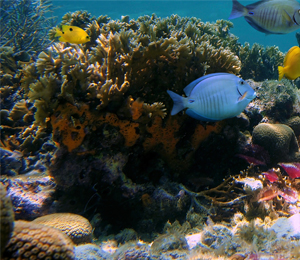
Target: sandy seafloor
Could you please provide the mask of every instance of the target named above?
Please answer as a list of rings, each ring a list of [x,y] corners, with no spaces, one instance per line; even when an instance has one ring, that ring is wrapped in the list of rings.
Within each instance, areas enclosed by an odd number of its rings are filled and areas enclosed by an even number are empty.
[[[135,19],[140,16],[145,15],[150,15],[154,13],[159,17],[166,17],[175,14],[185,17],[196,17],[201,19],[205,22],[213,22],[219,19],[228,19],[232,8],[232,1],[228,0],[218,1],[214,0],[208,1],[199,0],[191,1],[170,1],[166,0],[160,1],[152,0],[154,1],[104,1],[100,0],[88,1],[57,1],[53,0],[53,4],[56,8],[54,15],[60,18],[67,12],[73,12],[79,10],[85,10],[97,17],[101,15],[106,15],[114,19],[119,19],[123,15],[129,15],[130,17]],[[297,43],[295,36],[295,32],[283,35],[266,35],[254,29],[246,22],[244,18],[238,18],[231,21],[234,23],[234,28],[231,29],[231,33],[239,37],[241,43],[248,42],[252,45],[254,42],[267,46],[278,46],[282,52],[286,52],[292,46],[296,45]],[[241,0],[242,5],[246,5],[256,2],[254,1],[245,1]]]

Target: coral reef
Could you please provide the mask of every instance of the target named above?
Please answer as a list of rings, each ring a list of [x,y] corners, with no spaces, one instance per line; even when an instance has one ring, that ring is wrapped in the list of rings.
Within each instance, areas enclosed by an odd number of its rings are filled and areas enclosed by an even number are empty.
[[[12,236],[10,240],[5,249],[3,256],[3,260],[10,259],[64,259],[69,260],[74,259],[74,253],[73,251],[74,245],[69,237],[68,237],[57,229],[38,224],[33,223],[19,220],[20,221],[15,221],[15,225]]]
[[[16,219],[31,220],[39,216],[47,214],[50,210],[54,200],[52,196],[56,185],[51,177],[47,175],[32,171],[29,175],[23,174],[19,176],[7,178],[1,178],[1,182],[7,187],[7,192],[11,199],[14,209],[15,217]]]
[[[153,103],[168,96],[163,90],[167,90],[167,86],[173,86],[174,90],[181,89],[192,80],[204,74],[220,71],[238,73],[241,65],[239,59],[230,50],[232,37],[224,28],[232,26],[229,22],[219,21],[213,25],[201,23],[199,19],[189,20],[175,16],[163,19],[145,16],[136,21],[129,22],[136,24],[136,28],[126,31],[120,29],[123,22],[107,20],[107,24],[103,24],[101,30],[98,27],[101,19],[89,18],[83,13],[78,13],[73,16],[67,14],[63,23],[68,19],[70,24],[75,25],[81,24],[90,25],[88,32],[95,38],[92,34],[96,32],[96,41],[90,50],[77,46],[67,47],[63,44],[52,45],[48,50],[40,54],[33,70],[31,64],[24,68],[25,77],[22,81],[25,89],[30,90],[29,95],[32,100],[42,99],[37,106],[37,114],[41,115],[41,120],[36,114],[36,121],[42,124],[44,118],[56,108],[58,104],[49,101],[60,96],[73,104],[77,101],[80,94],[81,101],[93,102],[98,109],[104,109],[110,102],[113,109],[126,92],[135,98],[142,97],[146,102]],[[190,72],[187,78],[183,72],[185,67],[189,67]],[[174,76],[165,78],[169,71],[174,71]],[[153,81],[151,76],[155,71],[155,77],[161,80]],[[160,23],[153,32],[154,23]],[[62,84],[63,89],[54,86]],[[169,28],[163,33],[166,26]],[[159,25],[163,25],[161,29]]]
[[[238,51],[238,55],[243,65],[240,73],[244,79],[252,79],[256,81],[262,81],[266,79],[278,79],[278,69],[277,71],[278,66],[282,64],[284,59],[284,55],[277,46],[269,46],[265,47],[255,42],[251,48],[249,43],[245,43],[245,45],[240,47]]]
[[[263,120],[266,122],[274,123],[279,122],[284,122],[289,118],[295,113],[299,113],[299,109],[298,102],[300,96],[299,91],[293,82],[288,80],[284,80],[280,82],[273,80],[267,80],[260,83],[256,88],[258,99],[255,104],[261,116],[265,117]]]
[[[103,250],[99,247],[97,245],[88,243],[89,244],[80,245],[75,247],[74,251],[75,255],[75,259],[83,259],[96,260],[100,259],[107,260],[111,259],[111,255]]]
[[[47,36],[50,28],[54,26],[54,19],[51,15],[52,9],[51,1],[47,0],[36,1],[28,0],[11,1],[7,0],[1,1],[0,20],[0,24],[7,26],[1,26],[0,31],[1,38],[0,42],[0,46],[12,47],[14,51],[14,56],[17,56],[21,58],[29,54],[37,54],[45,48],[51,43]]]
[[[271,163],[277,163],[280,161],[289,161],[294,159],[296,153],[299,149],[298,143],[293,129],[286,125],[282,124],[275,124],[261,123],[254,128],[252,137],[253,143],[261,146],[265,148],[268,152],[270,156]]]
[[[215,256],[224,257],[220,259],[274,259],[272,257],[276,259],[291,259],[299,257],[299,251],[300,244],[298,238],[291,243],[285,236],[290,232],[287,229],[293,230],[292,234],[299,234],[295,225],[292,223],[294,216],[289,219],[281,218],[274,220],[267,218],[264,220],[257,218],[250,221],[245,220],[242,214],[238,213],[234,216],[232,223],[230,224],[223,223],[219,224],[211,222],[206,225],[203,231],[194,234],[187,237],[193,247],[190,253],[190,259],[219,259]],[[189,238],[193,235],[193,241]],[[280,225],[284,223],[290,223],[288,224]]]
[[[115,259],[197,259],[197,249],[200,256],[211,257],[255,257],[256,251],[262,253],[261,244],[273,238],[257,217],[263,218],[267,225],[270,217],[290,216],[297,211],[298,203],[292,200],[299,191],[298,182],[282,173],[274,175],[273,170],[261,171],[280,162],[296,161],[298,148],[297,139],[299,135],[299,92],[295,84],[286,80],[279,83],[271,79],[277,78],[276,66],[282,62],[283,54],[275,47],[264,48],[260,45],[238,44],[238,38],[230,33],[232,22],[221,20],[211,23],[195,18],[172,16],[160,19],[154,15],[131,19],[127,16],[115,21],[105,16],[95,18],[83,10],[63,16],[62,24],[79,26],[88,32],[91,41],[85,44],[54,43],[46,49],[37,49],[36,59],[27,59],[15,56],[16,50],[11,47],[2,47],[1,60],[1,100],[1,182],[5,184],[12,201],[17,219],[30,220],[42,216],[31,223],[16,225],[31,225],[35,233],[35,222],[49,223],[69,235],[76,244],[91,242],[92,228],[87,219],[91,219],[97,243],[75,248],[76,258],[88,258],[89,251],[94,258]],[[188,117],[182,112],[175,116],[168,115],[173,103],[165,90],[179,92],[194,79],[213,72],[229,72],[264,82],[249,81],[258,93],[259,99],[250,103],[247,110],[237,117],[219,122],[206,124]],[[22,242],[17,234],[6,252],[7,258]],[[186,235],[193,235],[196,252],[191,252],[191,238]],[[235,223],[229,223],[236,212],[242,212],[240,218],[235,215]],[[198,244],[195,240],[200,231],[202,236]],[[49,34],[52,40],[55,33],[53,27]],[[32,228],[27,227],[17,232],[26,232]],[[33,247],[33,253],[44,253]],[[71,246],[67,251],[73,259]],[[152,243],[140,242],[138,238],[145,240]],[[31,254],[21,248],[25,255]]]
[[[0,212],[0,228],[1,232],[0,235],[1,239],[0,248],[0,256],[2,259],[2,254],[5,248],[5,247],[9,240],[12,234],[14,226],[14,216],[13,207],[11,201],[11,200],[6,194],[6,190],[3,184],[0,183],[0,207],[1,205]]]
[[[284,121],[283,123],[287,125],[292,128],[297,138],[300,134],[300,117],[298,116],[294,116],[292,117],[291,117]]]
[[[88,243],[92,241],[92,227],[88,220],[80,215],[69,213],[54,213],[37,218],[32,221],[34,223],[41,224],[58,229],[64,233],[69,237],[70,237],[75,244]]]

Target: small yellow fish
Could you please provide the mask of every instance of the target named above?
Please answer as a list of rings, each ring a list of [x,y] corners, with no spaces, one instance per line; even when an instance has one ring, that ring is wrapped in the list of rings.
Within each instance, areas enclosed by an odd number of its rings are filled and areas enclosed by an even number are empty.
[[[89,36],[84,30],[79,27],[75,26],[62,25],[62,29],[56,28],[56,32],[55,37],[60,37],[59,40],[59,41],[63,42],[67,42],[71,43],[80,44],[85,43],[90,41],[90,37]]]
[[[299,77],[300,77],[300,48],[297,46],[293,46],[295,47],[290,48],[284,59],[284,64],[282,68],[282,66],[278,66],[279,77],[279,81],[281,80],[284,75],[288,79],[293,80]]]

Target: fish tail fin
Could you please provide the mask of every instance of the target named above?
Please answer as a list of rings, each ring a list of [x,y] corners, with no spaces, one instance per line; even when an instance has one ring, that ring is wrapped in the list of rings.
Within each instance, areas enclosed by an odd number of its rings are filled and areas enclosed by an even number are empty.
[[[284,67],[280,66],[278,66],[279,80],[280,82],[283,77],[284,75]]]
[[[54,37],[57,37],[62,36],[62,33],[60,29],[56,27],[56,33]]]
[[[245,10],[246,10],[248,9],[236,0],[232,0],[233,4],[231,13],[228,19],[233,19],[238,18],[244,16]]]
[[[174,104],[171,112],[171,115],[174,115],[181,111],[185,108],[185,106],[183,102],[183,97],[179,95],[172,91],[168,90],[167,91],[167,92],[173,100]]]

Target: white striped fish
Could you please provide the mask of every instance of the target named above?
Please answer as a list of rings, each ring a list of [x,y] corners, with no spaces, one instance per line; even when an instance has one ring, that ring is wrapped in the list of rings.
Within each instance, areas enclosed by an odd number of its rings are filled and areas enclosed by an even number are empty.
[[[174,105],[170,115],[174,115],[187,107],[186,114],[196,119],[203,121],[217,121],[237,116],[244,110],[251,100],[256,97],[255,91],[242,79],[232,74],[226,73],[214,73],[202,77],[194,81],[184,88],[184,91],[187,97],[183,97],[169,90],[167,92],[174,101]]]
[[[254,28],[259,31],[268,34],[284,34],[289,33],[296,30],[300,28],[300,4],[295,0],[264,0],[245,6],[241,5],[237,0],[233,0],[233,4],[232,11],[228,19],[233,19],[244,16],[245,20]]]

